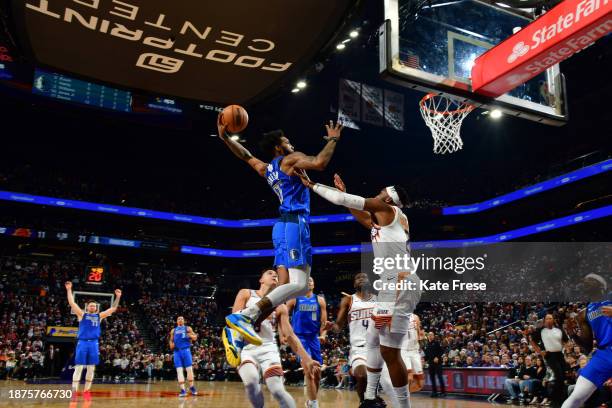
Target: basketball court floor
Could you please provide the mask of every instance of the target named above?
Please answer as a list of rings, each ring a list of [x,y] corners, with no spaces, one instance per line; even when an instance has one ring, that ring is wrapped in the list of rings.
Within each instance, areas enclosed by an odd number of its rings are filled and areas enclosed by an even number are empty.
[[[177,395],[177,383],[168,381],[145,384],[94,384],[90,400],[86,400],[81,396],[70,399],[44,399],[10,398],[9,390],[69,390],[68,384],[57,384],[33,385],[18,381],[5,381],[0,384],[0,407],[58,407],[79,408],[170,407],[184,408],[197,407],[221,407],[226,408],[249,407],[242,384],[238,382],[196,382],[199,396],[179,399]],[[412,407],[451,408],[484,407],[491,405],[485,401],[472,399],[431,399],[428,393],[412,395]],[[345,390],[321,389],[319,398],[321,408],[355,408],[360,404],[355,392]],[[303,407],[306,401],[303,387],[286,387],[295,399],[297,407]],[[266,406],[274,407],[278,405],[267,391],[265,391]]]

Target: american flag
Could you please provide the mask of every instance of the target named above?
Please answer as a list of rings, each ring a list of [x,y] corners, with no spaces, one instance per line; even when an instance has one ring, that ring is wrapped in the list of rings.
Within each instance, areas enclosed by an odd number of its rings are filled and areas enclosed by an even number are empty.
[[[402,62],[402,64],[411,68],[419,69],[420,67],[420,60],[417,54],[409,54]]]

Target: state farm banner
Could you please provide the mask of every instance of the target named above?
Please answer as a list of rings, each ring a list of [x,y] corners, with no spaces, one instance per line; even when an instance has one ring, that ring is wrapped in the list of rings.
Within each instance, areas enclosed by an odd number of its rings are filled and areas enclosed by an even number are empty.
[[[388,90],[384,90],[384,110],[385,126],[401,131],[404,131],[404,95],[400,93]]]
[[[383,90],[380,88],[364,84],[362,86],[362,122],[383,127]]]
[[[446,392],[471,394],[480,395],[487,395],[504,392],[504,382],[508,375],[509,369],[501,368],[444,368],[442,376],[445,384]],[[426,381],[423,389],[427,391],[431,391],[431,383],[429,375],[425,376]]]
[[[475,92],[492,97],[497,97],[509,91],[576,53],[612,31],[612,2],[607,0],[564,0],[536,20],[476,59],[472,71],[472,87]]]
[[[358,125],[354,122],[361,121],[361,83],[342,78],[339,83],[338,120],[343,122],[345,127],[356,129],[359,129]]]
[[[308,0],[269,0],[262,3],[249,0],[235,0],[227,4],[197,0],[168,1],[164,0],[11,0],[10,4],[17,29],[15,36],[36,64],[126,88],[140,89],[158,94],[222,103],[245,103],[279,86],[292,70],[300,70],[334,34],[355,0]]]

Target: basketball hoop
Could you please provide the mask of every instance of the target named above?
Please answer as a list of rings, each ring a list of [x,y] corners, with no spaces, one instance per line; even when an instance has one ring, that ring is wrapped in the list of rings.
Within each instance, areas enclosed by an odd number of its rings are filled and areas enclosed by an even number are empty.
[[[460,102],[447,96],[430,93],[421,99],[419,105],[422,116],[426,124],[431,130],[434,141],[433,153],[440,154],[453,153],[462,148],[463,144],[460,134],[461,125],[466,116],[476,107],[466,102]]]

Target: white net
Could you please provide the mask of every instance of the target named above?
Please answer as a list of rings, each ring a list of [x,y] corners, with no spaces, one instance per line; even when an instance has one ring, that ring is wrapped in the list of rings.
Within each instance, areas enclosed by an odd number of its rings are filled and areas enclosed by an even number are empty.
[[[463,144],[460,134],[461,125],[464,118],[476,107],[466,102],[458,101],[443,95],[438,95],[430,93],[421,99],[420,104],[420,110],[423,118],[426,124],[431,130],[434,141],[433,153],[440,154],[453,153],[462,148]]]

